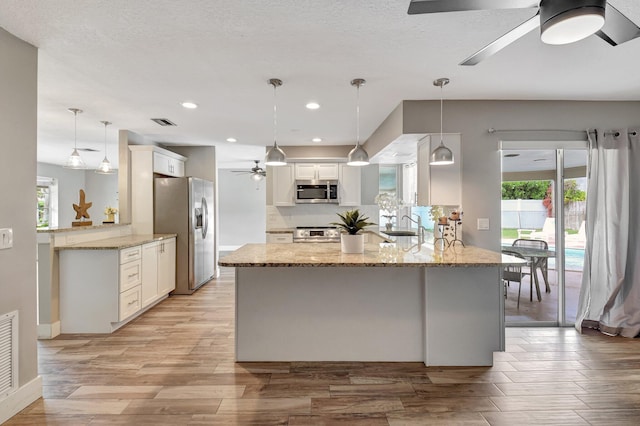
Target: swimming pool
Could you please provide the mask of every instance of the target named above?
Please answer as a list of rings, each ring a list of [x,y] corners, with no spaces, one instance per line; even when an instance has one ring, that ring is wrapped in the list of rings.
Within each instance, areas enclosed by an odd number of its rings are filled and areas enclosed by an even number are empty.
[[[565,270],[578,271],[582,271],[584,262],[584,249],[580,249],[566,248],[565,251]],[[555,259],[550,257],[549,262],[549,268],[555,269]],[[552,250],[555,250],[555,247],[548,247]]]

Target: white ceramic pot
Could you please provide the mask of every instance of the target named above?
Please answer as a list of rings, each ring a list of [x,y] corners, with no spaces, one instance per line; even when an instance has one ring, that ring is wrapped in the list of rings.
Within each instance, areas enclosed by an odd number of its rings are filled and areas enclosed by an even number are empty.
[[[341,251],[344,253],[364,253],[364,234],[348,235],[350,234],[341,234]]]

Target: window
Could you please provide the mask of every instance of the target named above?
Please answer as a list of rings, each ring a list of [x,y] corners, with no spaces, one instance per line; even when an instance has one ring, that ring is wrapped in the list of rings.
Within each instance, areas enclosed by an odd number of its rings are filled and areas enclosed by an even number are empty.
[[[37,228],[49,227],[50,219],[50,188],[47,186],[37,186]]]

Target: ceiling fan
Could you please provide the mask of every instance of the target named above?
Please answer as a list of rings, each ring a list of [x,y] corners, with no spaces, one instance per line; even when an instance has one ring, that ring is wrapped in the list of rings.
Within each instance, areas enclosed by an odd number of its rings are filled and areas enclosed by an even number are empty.
[[[266,176],[266,171],[262,168],[259,165],[259,160],[254,160],[255,164],[255,166],[249,170],[232,170],[232,172],[239,173],[250,174],[250,178],[255,181],[259,181],[265,178]]]
[[[418,14],[483,10],[529,8],[537,11],[535,15],[464,60],[459,65],[475,65],[537,28],[541,27],[541,40],[548,44],[567,44],[583,39],[593,33],[611,45],[615,46],[636,38],[640,36],[640,28],[605,0],[411,0],[408,11],[410,15]]]

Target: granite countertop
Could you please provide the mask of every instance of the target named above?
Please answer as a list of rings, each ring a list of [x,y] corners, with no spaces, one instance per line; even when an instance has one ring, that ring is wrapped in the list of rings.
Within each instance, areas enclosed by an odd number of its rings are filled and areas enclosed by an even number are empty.
[[[141,235],[129,235],[103,239],[73,244],[59,246],[55,249],[62,250],[100,250],[123,249],[143,244],[175,237],[178,235],[174,234],[143,234]]]
[[[94,225],[88,226],[84,226],[61,228],[62,227],[44,228],[37,228],[37,233],[58,233],[78,231],[82,231],[98,229],[102,228],[119,227],[128,226],[131,224],[127,223],[105,224],[99,223]]]
[[[467,246],[466,248],[461,246],[450,247],[444,250],[435,250],[432,244],[424,244],[421,248],[413,247],[407,251],[393,243],[365,244],[365,254],[345,254],[341,252],[340,243],[292,243],[288,244],[247,244],[218,261],[220,266],[241,267],[380,267],[488,267],[526,263],[523,260],[480,248]]]

